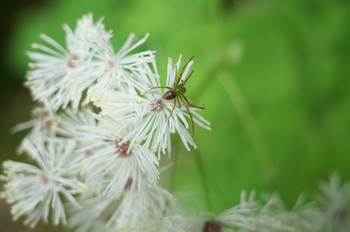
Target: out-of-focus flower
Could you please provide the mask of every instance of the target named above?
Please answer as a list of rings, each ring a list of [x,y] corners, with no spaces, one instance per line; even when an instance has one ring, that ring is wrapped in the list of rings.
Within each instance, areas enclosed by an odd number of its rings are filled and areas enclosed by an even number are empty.
[[[254,220],[253,214],[257,210],[257,206],[256,202],[250,201],[241,201],[239,204],[225,211],[218,215],[210,212],[203,212],[195,217],[185,221],[186,225],[184,227],[186,231],[195,232],[231,232],[236,231],[241,228],[246,228],[250,226]],[[242,195],[246,194],[242,191]],[[241,199],[246,200],[242,196]]]
[[[155,219],[150,215],[158,215],[164,217],[169,212],[169,208],[174,205],[174,199],[168,191],[158,186],[152,186],[152,181],[144,175],[140,187],[139,191],[130,192],[130,190],[134,184],[131,178],[125,185],[122,194],[119,198],[109,198],[101,195],[100,192],[102,186],[96,186],[92,182],[88,189],[82,196],[79,202],[82,206],[82,208],[71,207],[70,211],[71,217],[69,224],[71,226],[82,232],[89,231],[146,231],[147,225],[143,224],[145,218],[151,220]],[[90,218],[90,220],[86,220],[86,218]]]
[[[76,169],[77,158],[73,153],[75,145],[74,141],[70,140],[63,143],[56,142],[52,139],[48,139],[44,140],[36,139],[34,144],[25,139],[22,147],[34,160],[37,166],[19,162],[7,161],[3,163],[5,174],[2,179],[6,181],[5,187],[5,191],[1,193],[1,197],[6,199],[12,206],[12,213],[15,220],[23,215],[27,215],[26,224],[34,227],[41,218],[47,222],[50,213],[52,216],[53,222],[56,226],[60,221],[65,224],[66,220],[65,211],[61,200],[61,196],[65,197],[70,203],[77,205],[74,195],[83,191],[84,184],[77,180],[78,173]]]
[[[267,202],[263,207],[259,214],[265,215],[271,218],[282,226],[285,227],[284,231],[307,232],[313,232],[317,231],[316,229],[315,222],[320,218],[320,212],[314,201],[304,205],[305,197],[302,193],[297,200],[293,208],[289,211],[280,198],[276,193],[271,196],[266,196]],[[274,231],[280,231],[275,229]]]
[[[344,232],[348,232],[350,227],[350,183],[346,183],[341,186],[341,180],[338,174],[332,174],[330,177],[329,183],[321,183],[319,186],[321,193],[319,197],[317,202],[320,206],[323,214],[317,222],[317,225],[320,230],[326,232],[331,231]]]
[[[59,121],[59,116],[57,116],[55,111],[51,108],[48,102],[49,101],[44,101],[43,106],[39,106],[34,109],[32,113],[33,117],[33,119],[29,121],[19,124],[13,127],[11,130],[13,133],[27,129],[31,128],[30,132],[27,134],[26,139],[33,141],[35,138],[40,137],[50,137],[54,136],[54,128],[57,124]]]

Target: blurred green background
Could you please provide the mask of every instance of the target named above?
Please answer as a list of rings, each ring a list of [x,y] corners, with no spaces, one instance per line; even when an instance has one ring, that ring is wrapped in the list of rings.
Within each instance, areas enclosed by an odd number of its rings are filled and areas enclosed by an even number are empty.
[[[219,213],[238,203],[240,191],[256,189],[258,193],[278,191],[288,207],[292,207],[300,192],[307,192],[311,198],[316,193],[318,180],[327,179],[329,174],[336,171],[345,179],[350,179],[350,25],[350,2],[346,0],[291,0],[287,1],[273,0],[179,0],[175,1],[165,0],[144,1],[110,0],[91,1],[81,0],[41,0],[31,1],[17,0],[1,3],[1,38],[0,119],[1,161],[8,159],[17,160],[22,159],[15,154],[15,149],[26,132],[10,135],[9,129],[19,123],[29,120],[33,104],[28,91],[22,85],[29,60],[24,51],[31,50],[31,43],[40,43],[39,34],[45,33],[64,45],[64,34],[61,24],[66,23],[73,29],[77,19],[89,12],[93,12],[95,21],[104,15],[106,29],[113,29],[115,35],[112,39],[116,52],[132,31],[139,38],[150,32],[148,40],[140,49],[155,50],[159,72],[165,84],[167,59],[171,56],[175,61],[181,53],[184,61],[195,55],[193,68],[195,72],[188,83],[186,95],[196,106],[203,102],[207,108],[200,113],[211,122],[211,132],[195,125],[195,139],[198,149],[188,152],[175,135],[172,158],[173,168],[163,175],[163,183],[177,195],[179,204],[196,211],[210,210]],[[1,200],[0,215],[0,231],[27,231],[22,226],[10,222],[9,207]],[[54,231],[51,227],[38,226],[34,231]]]

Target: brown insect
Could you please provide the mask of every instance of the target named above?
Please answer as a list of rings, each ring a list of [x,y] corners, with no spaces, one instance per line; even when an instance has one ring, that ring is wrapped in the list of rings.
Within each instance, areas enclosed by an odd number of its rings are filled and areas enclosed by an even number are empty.
[[[177,77],[177,68],[175,64],[175,78],[173,88],[166,86],[153,87],[149,90],[157,88],[163,88],[170,89],[164,93],[162,97],[162,99],[169,100],[174,100],[174,106],[168,118],[170,118],[172,115],[174,111],[177,104],[180,109],[181,107],[181,103],[183,104],[190,116],[191,121],[192,125],[193,133],[194,135],[194,128],[193,117],[189,109],[189,106],[201,109],[205,109],[204,105],[201,107],[193,105],[190,102],[185,96],[184,94],[186,91],[185,85],[189,78],[190,78],[194,71],[192,70],[185,80],[181,80],[185,69],[190,62],[195,56],[192,56],[182,69],[180,74],[178,78]]]

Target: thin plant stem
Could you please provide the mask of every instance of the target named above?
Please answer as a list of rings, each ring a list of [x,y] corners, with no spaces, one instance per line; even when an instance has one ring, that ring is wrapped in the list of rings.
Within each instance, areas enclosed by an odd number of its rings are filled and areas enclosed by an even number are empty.
[[[175,151],[172,155],[173,164],[170,175],[170,182],[169,191],[172,192],[174,191],[175,187],[175,177],[177,169],[178,157],[179,153],[178,151],[178,147],[176,146],[177,147],[176,152]]]
[[[209,193],[209,189],[208,180],[203,163],[202,158],[200,154],[197,150],[193,150],[195,161],[197,165],[201,181],[203,186],[204,194],[206,199],[208,210],[209,211],[211,212],[212,210],[212,206]]]
[[[274,174],[275,170],[270,154],[264,141],[261,136],[258,128],[250,112],[246,102],[240,90],[233,77],[226,72],[222,72],[222,74],[218,75],[218,79],[221,85],[227,94],[233,106],[238,114],[255,150],[256,155],[261,167],[263,172],[263,176],[265,181],[269,181]]]

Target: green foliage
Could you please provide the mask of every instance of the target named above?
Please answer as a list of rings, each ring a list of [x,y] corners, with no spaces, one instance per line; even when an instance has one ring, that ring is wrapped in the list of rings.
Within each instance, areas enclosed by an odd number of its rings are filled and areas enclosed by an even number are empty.
[[[188,152],[183,148],[174,149],[173,158],[177,155],[173,190],[179,190],[189,184],[203,190],[201,178],[195,156],[201,155],[206,175],[213,212],[220,212],[238,202],[240,190],[278,191],[290,207],[302,191],[313,193],[316,189],[318,180],[325,177],[335,169],[346,179],[350,178],[349,162],[350,140],[350,6],[348,1],[317,1],[309,0],[279,1],[231,1],[214,1],[163,1],[159,0],[149,1],[124,1],[105,0],[101,1],[61,0],[53,1],[39,9],[25,12],[18,21],[15,35],[10,46],[13,72],[23,73],[27,66],[28,58],[23,55],[24,51],[30,50],[30,43],[41,43],[38,34],[45,33],[64,45],[64,32],[60,29],[63,21],[74,28],[76,19],[89,12],[93,12],[96,21],[102,15],[107,29],[114,29],[112,41],[116,47],[121,46],[131,31],[140,38],[149,32],[150,36],[141,49],[157,50],[157,63],[160,74],[165,80],[167,59],[171,56],[175,61],[181,53],[185,61],[195,54],[194,74],[186,85],[186,96],[198,105],[203,101],[206,108],[201,114],[212,123],[212,131],[206,131],[197,126],[195,130],[195,138],[198,148],[197,152]],[[198,197],[205,200],[204,194]]]

